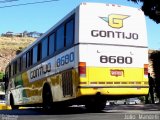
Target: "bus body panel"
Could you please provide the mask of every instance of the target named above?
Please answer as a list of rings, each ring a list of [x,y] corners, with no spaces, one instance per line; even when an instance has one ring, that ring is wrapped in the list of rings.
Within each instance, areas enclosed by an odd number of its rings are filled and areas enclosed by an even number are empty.
[[[55,26],[65,23],[69,17],[74,15],[75,26],[74,35],[74,43],[69,47],[64,48],[60,51],[56,51],[53,55],[46,58],[20,73],[10,78],[7,93],[7,101],[9,105],[11,93],[14,99],[15,105],[43,104],[43,89],[45,84],[49,84],[52,94],[53,102],[57,102],[69,100],[77,100],[86,96],[91,96],[90,99],[98,94],[104,96],[108,99],[114,99],[114,97],[119,96],[119,98],[134,96],[139,96],[148,94],[148,80],[143,66],[148,63],[148,54],[146,30],[144,15],[139,9],[116,5],[95,3],[83,3],[57,24]],[[54,31],[55,27],[53,27],[35,42],[31,47],[37,44],[45,36],[49,36]],[[80,71],[81,63],[85,69],[81,70],[86,74],[81,75]],[[24,50],[20,55],[26,54]],[[28,51],[31,48],[27,48]]]
[[[96,46],[96,44],[91,44],[87,43],[89,44],[80,44],[79,47],[80,52],[78,53],[80,54],[79,57],[80,61],[85,61],[87,62],[87,66],[104,67],[130,67],[128,68],[134,67],[138,67],[143,68],[144,66],[144,64],[148,63],[148,48],[134,47],[119,46],[103,45],[99,45],[98,42]]]
[[[144,14],[141,10],[134,8],[123,6],[107,4],[86,3],[80,6],[79,21],[79,61],[86,63],[86,77],[80,77],[80,83],[78,95],[80,96],[87,95],[95,95],[98,93],[105,95],[123,95],[138,95],[144,95],[148,94],[148,82],[147,75],[144,70],[145,64],[148,64],[148,53],[146,29]]]
[[[79,96],[92,94],[93,95],[99,92],[100,93],[104,95],[135,95],[144,95],[148,94],[148,79],[147,75],[143,74],[145,73],[144,68],[144,64],[148,62],[147,57],[147,48],[125,47],[101,45],[92,45],[88,44],[88,45],[84,44],[86,45],[80,45],[80,61],[86,62],[86,77],[81,77],[79,82],[84,84],[80,84],[80,89],[78,94]],[[143,55],[146,54],[145,56]],[[126,58],[128,57],[129,59]],[[107,91],[109,92],[104,92]]]
[[[79,43],[94,43],[114,45],[138,46],[142,46],[147,47],[147,43],[146,28],[144,13],[139,9],[130,7],[122,6],[115,5],[115,6],[103,4],[89,3],[84,4],[86,5],[82,5],[80,6],[79,21]]]

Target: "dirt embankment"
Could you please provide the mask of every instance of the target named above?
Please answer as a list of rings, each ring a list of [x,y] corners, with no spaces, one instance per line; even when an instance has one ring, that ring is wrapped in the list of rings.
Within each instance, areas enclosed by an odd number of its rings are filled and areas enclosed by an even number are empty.
[[[35,40],[35,38],[23,37],[24,38],[20,37],[0,37],[0,72],[4,72],[5,70],[5,68],[12,58],[13,59],[15,57],[18,50],[23,50],[25,48]]]
[[[0,72],[4,72],[5,68],[11,59],[15,57],[16,53],[16,50],[8,49],[0,49]]]

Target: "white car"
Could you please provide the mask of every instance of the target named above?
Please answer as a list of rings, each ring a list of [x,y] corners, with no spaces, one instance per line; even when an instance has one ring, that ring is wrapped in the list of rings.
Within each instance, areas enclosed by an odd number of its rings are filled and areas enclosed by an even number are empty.
[[[142,102],[137,98],[129,98],[128,100],[127,98],[126,104],[140,104]]]

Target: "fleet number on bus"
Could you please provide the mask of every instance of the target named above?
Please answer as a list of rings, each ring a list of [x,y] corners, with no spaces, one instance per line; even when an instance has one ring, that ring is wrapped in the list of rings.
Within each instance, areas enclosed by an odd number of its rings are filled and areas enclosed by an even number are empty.
[[[56,62],[57,67],[59,67],[70,63],[74,61],[74,52],[72,52],[70,53],[65,55],[57,59]]]
[[[103,63],[112,63],[125,64],[132,64],[133,60],[132,57],[126,56],[127,57],[119,56],[107,56],[103,55],[101,56],[100,57],[100,62]]]

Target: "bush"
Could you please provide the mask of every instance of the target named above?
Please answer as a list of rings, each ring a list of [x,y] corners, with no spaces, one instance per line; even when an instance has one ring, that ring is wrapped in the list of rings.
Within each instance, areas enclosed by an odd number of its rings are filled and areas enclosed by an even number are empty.
[[[4,74],[5,73],[0,72],[0,83],[2,81]]]

